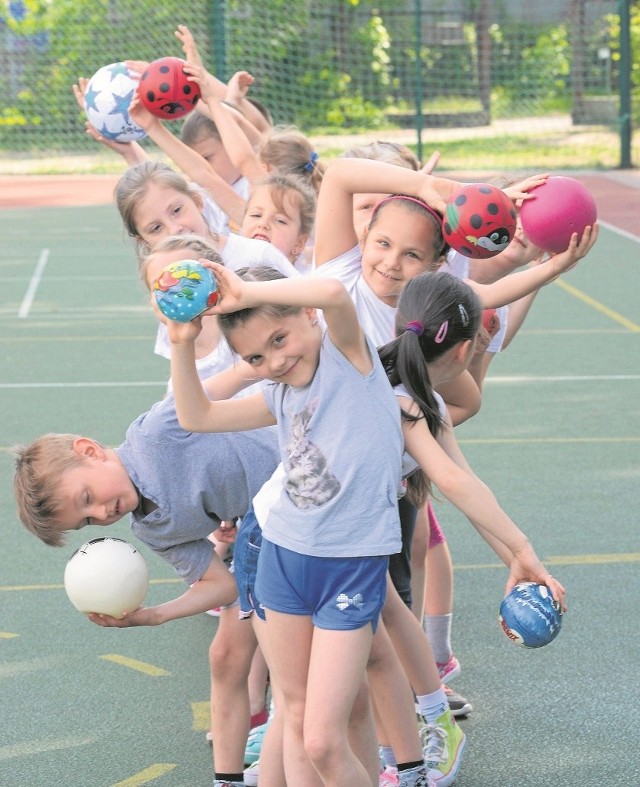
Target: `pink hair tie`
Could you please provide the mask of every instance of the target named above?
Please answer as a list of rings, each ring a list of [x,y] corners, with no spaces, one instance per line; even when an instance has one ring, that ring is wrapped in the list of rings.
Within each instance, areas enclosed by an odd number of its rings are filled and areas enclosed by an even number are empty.
[[[421,336],[424,332],[424,328],[423,324],[419,321],[411,321],[406,324],[405,329],[414,333],[418,336]]]
[[[439,225],[442,221],[442,215],[440,214],[421,199],[407,195],[395,194],[384,198],[376,204],[372,213],[372,219],[385,204],[394,201],[401,201],[412,202],[422,207],[435,218]]]
[[[443,322],[438,331],[433,341],[437,344],[441,344],[444,340],[447,334],[448,328],[448,320]]]

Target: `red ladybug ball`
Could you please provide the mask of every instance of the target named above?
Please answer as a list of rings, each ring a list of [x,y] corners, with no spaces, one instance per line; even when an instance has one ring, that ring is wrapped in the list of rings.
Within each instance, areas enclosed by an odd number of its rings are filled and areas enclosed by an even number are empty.
[[[484,259],[492,257],[504,250],[513,238],[516,228],[516,210],[513,202],[502,190],[489,184],[465,184],[453,194],[447,204],[443,222],[443,230],[444,238],[450,246],[464,256],[479,259]]]
[[[178,119],[192,111],[200,97],[200,89],[197,83],[189,81],[183,69],[186,61],[176,57],[164,57],[150,63],[141,77],[138,90],[141,102],[152,115],[164,119]]]

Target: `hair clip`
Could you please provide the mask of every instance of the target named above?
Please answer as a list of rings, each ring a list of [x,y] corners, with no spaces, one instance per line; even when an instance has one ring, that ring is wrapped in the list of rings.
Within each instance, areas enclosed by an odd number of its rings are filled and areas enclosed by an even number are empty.
[[[318,159],[318,153],[312,150],[309,154],[309,158],[308,162],[304,164],[303,170],[304,172],[311,173],[315,167],[316,163]]]
[[[449,320],[445,320],[441,325],[436,334],[433,341],[437,344],[441,344],[444,340],[447,334]]]
[[[423,324],[419,321],[411,321],[406,324],[405,329],[412,332],[418,336],[421,336],[424,332],[424,328]]]
[[[469,322],[469,317],[467,311],[463,305],[459,303],[458,307],[461,319],[462,326],[466,328]]]

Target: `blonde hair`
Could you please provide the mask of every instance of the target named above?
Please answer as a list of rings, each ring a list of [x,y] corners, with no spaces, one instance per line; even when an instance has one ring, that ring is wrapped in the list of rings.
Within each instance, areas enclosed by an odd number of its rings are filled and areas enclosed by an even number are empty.
[[[306,179],[296,175],[290,174],[275,173],[255,184],[253,188],[265,186],[269,188],[272,200],[278,210],[284,212],[284,201],[287,196],[299,211],[300,221],[300,234],[305,235],[310,235],[314,226],[316,207],[316,192]],[[251,195],[247,202],[245,213],[250,209]]]
[[[294,127],[286,127],[278,126],[269,132],[258,148],[258,155],[263,163],[279,173],[297,175],[308,181],[318,193],[324,172],[325,165],[318,160],[318,156],[311,143],[304,134]]]
[[[417,171],[420,169],[420,162],[413,152],[407,147],[397,143],[385,141],[374,141],[374,142],[349,149],[341,154],[340,158],[356,158],[382,161],[382,162],[399,166]]]
[[[168,252],[185,249],[194,253],[193,258],[197,260],[202,258],[216,263],[224,264],[214,242],[201,236],[193,234],[185,234],[166,237],[151,250],[147,247],[138,249],[138,276],[147,289],[150,289],[146,278],[147,270],[151,261],[157,253]]]
[[[64,532],[57,528],[56,519],[61,510],[62,502],[58,493],[60,479],[65,472],[79,465],[83,460],[73,447],[74,441],[80,436],[73,434],[45,434],[27,446],[15,446],[11,449],[16,458],[13,486],[18,516],[24,526],[46,544],[58,547],[63,546],[65,542]]]
[[[114,193],[115,201],[127,233],[140,242],[139,233],[135,225],[133,215],[135,208],[152,183],[173,189],[191,199],[202,209],[204,205],[202,193],[196,185],[191,183],[182,175],[163,162],[155,161],[146,161],[129,168],[122,176],[116,185]]]
[[[217,126],[214,121],[201,112],[191,112],[186,118],[183,123],[180,134],[181,141],[188,146],[192,146],[208,138],[215,138],[218,142],[222,142],[221,136]]]

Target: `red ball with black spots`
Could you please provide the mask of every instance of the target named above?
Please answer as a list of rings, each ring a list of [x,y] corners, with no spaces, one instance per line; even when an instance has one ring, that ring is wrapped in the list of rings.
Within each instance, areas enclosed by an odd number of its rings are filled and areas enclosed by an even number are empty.
[[[513,239],[516,228],[516,210],[513,202],[503,190],[489,184],[479,183],[465,185],[456,191],[448,201],[443,220],[443,234],[447,243],[462,255],[470,258],[485,259],[492,257],[504,250]]]
[[[138,89],[141,102],[151,114],[162,119],[178,119],[192,111],[200,97],[200,89],[197,83],[189,81],[183,69],[186,61],[176,57],[164,57],[150,63],[141,77]]]

